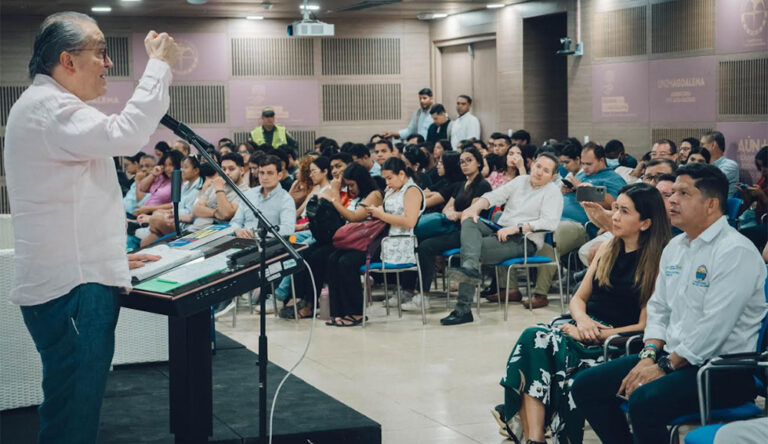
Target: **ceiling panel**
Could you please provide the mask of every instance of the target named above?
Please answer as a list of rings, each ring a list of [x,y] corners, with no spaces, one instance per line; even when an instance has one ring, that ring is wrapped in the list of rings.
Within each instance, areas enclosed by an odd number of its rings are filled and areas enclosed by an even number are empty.
[[[3,16],[10,15],[47,15],[58,11],[71,10],[90,14],[90,8],[95,5],[112,6],[112,12],[107,16],[203,17],[231,18],[255,15],[278,19],[300,18],[299,5],[304,3],[300,0],[282,0],[260,1],[234,0],[209,0],[203,5],[193,5],[184,0],[144,0],[133,2],[127,2],[119,0],[53,0],[45,1],[13,0],[1,0],[0,5],[0,12]],[[313,0],[309,4],[318,4],[322,8],[315,13],[319,19],[371,16],[402,18],[414,18],[421,13],[433,13],[437,12],[451,14],[485,8],[490,1],[392,0]],[[523,2],[520,0],[504,1],[508,4]]]

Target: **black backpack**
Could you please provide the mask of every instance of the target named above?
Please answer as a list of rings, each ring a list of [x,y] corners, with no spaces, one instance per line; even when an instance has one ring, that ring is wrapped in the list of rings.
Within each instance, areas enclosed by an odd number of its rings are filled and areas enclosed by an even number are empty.
[[[331,202],[325,199],[320,199],[317,195],[313,195],[308,202],[306,208],[306,213],[309,220],[309,228],[318,244],[324,244],[331,243],[334,233],[346,222],[340,215]]]

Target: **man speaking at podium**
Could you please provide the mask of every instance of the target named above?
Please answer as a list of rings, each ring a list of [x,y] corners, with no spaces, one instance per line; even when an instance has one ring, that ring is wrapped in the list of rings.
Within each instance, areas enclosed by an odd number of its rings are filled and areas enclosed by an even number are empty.
[[[126,228],[120,190],[112,157],[133,155],[146,144],[169,106],[170,67],[180,51],[171,36],[150,31],[144,41],[149,61],[134,93],[120,114],[107,116],[84,102],[106,94],[106,71],[114,65],[107,54],[106,40],[95,21],[87,15],[65,11],[45,18],[36,36],[28,71],[33,82],[12,107],[6,127],[6,171],[15,237],[15,280],[10,300],[21,306],[23,317],[42,359],[44,400],[40,407],[40,443],[96,443],[100,408],[114,349],[114,331],[119,310],[118,289],[130,286],[129,266],[140,266],[141,261],[156,259],[140,255],[126,255]]]

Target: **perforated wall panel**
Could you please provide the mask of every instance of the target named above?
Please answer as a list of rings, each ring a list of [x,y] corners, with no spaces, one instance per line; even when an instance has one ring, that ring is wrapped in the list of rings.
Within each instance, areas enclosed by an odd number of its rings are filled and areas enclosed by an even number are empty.
[[[172,115],[178,120],[190,124],[214,124],[226,122],[226,110],[225,89],[224,85],[172,85],[169,92],[171,101],[168,113]]]
[[[400,38],[325,38],[321,40],[322,54],[322,75],[391,75],[400,74]]]
[[[131,72],[130,67],[130,40],[128,37],[110,36],[106,36],[108,54],[114,65],[112,68],[107,71],[109,77],[129,77]]]
[[[322,86],[322,97],[323,109],[322,120],[327,121],[359,121],[382,120],[397,120],[401,118],[401,84],[335,84]]]
[[[12,106],[26,88],[28,86],[14,85],[9,86],[0,86],[0,126],[6,126],[8,115]]]
[[[719,114],[724,115],[768,115],[768,58],[742,60],[724,61],[719,62]]]
[[[594,57],[601,58],[642,55],[647,53],[646,42],[646,6],[638,6],[638,7],[598,12],[594,15],[593,37]]]
[[[287,38],[231,38],[232,62],[232,76],[310,76],[314,75],[313,58],[313,39]]]

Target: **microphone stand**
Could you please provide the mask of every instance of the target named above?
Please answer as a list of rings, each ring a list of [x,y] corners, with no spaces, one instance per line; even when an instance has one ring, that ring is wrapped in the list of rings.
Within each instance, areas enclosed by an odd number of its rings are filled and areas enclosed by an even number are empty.
[[[173,208],[174,226],[176,233],[177,237],[181,237],[181,232],[178,209],[180,201],[181,187],[181,183],[182,179],[181,174],[181,170],[173,170],[172,175],[172,187],[171,197]]]
[[[213,159],[209,153],[214,151],[213,145],[198,135],[186,125],[165,114],[160,123],[194,146],[202,156],[224,180],[228,184],[241,200],[241,205],[246,205],[259,221],[258,237],[260,241],[256,244],[261,250],[259,271],[261,284],[260,291],[260,329],[258,355],[259,359],[259,443],[267,444],[267,372],[268,354],[266,330],[266,296],[269,290],[266,278],[266,242],[268,233],[272,234],[283,246],[290,256],[301,266],[303,259],[297,251],[279,234],[278,227],[271,224],[261,212],[247,199],[242,190],[233,182]]]

